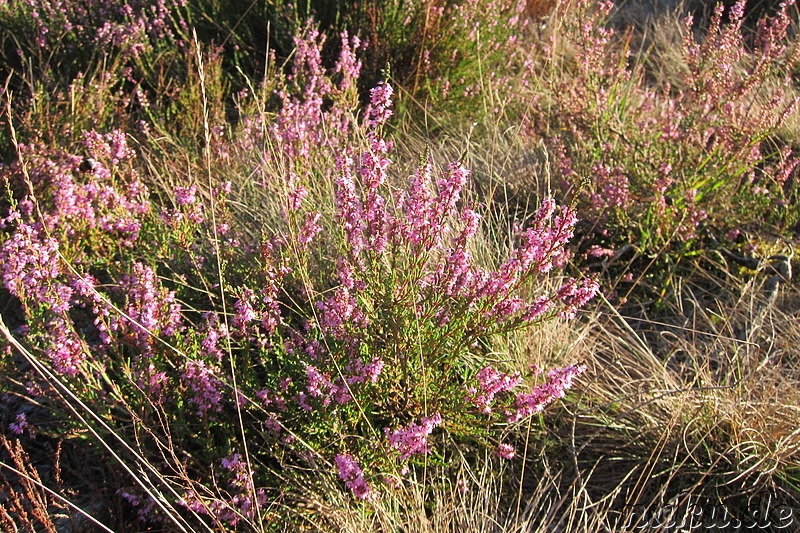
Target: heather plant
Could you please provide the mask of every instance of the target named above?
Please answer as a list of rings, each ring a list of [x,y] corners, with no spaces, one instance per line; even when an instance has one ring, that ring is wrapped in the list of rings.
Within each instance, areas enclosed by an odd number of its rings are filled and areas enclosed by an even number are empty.
[[[179,16],[180,11],[186,4],[184,0],[151,2],[133,1],[118,3],[101,0],[85,2],[55,2],[43,0],[30,2],[16,1],[4,2],[0,9],[0,16],[8,33],[3,37],[14,42],[6,44],[16,46],[17,60],[24,64],[34,58],[41,68],[51,62],[53,67],[61,68],[63,57],[53,57],[53,52],[87,58],[102,50],[105,54],[115,50],[125,58],[139,58],[168,42],[176,42],[181,32],[186,32],[185,22]]]
[[[454,111],[453,117],[473,119],[480,116],[492,117],[501,113],[504,104],[513,98],[515,66],[521,52],[517,45],[531,22],[525,15],[525,1],[499,2],[492,0],[474,0],[454,3],[431,0],[395,1],[388,2],[369,1],[340,7],[342,24],[367,43],[362,83],[368,83],[367,90],[388,74],[400,89],[408,92],[411,98],[401,100],[400,113],[408,111],[417,118],[430,106],[435,106],[438,114]]]
[[[744,1],[727,9],[719,3],[706,30],[695,29],[690,16],[684,20],[679,48],[683,67],[670,79],[654,84],[655,76],[647,70],[647,50],[635,57],[629,46],[631,34],[618,34],[608,22],[614,4],[584,2],[574,5],[574,18],[567,16],[557,34],[544,47],[545,61],[533,64],[542,84],[533,92],[537,111],[527,125],[530,135],[548,144],[558,163],[565,189],[579,190],[580,211],[593,225],[586,230],[597,237],[592,244],[614,250],[630,242],[647,254],[676,243],[692,244],[706,227],[720,239],[730,230],[766,220],[779,227],[790,227],[795,221],[793,175],[797,162],[790,144],[777,135],[797,106],[790,80],[794,51],[789,45],[789,3],[784,4],[774,17],[761,20],[751,38],[744,27]],[[568,76],[559,75],[566,68]]]
[[[2,169],[6,195],[0,256],[4,287],[22,317],[5,332],[4,366],[26,373],[24,387],[8,382],[17,393],[59,412],[70,423],[48,425],[42,438],[69,438],[73,428],[90,428],[90,435],[121,445],[120,462],[130,465],[130,485],[118,493],[147,520],[214,527],[262,526],[286,519],[274,503],[303,489],[295,484],[307,468],[329,471],[358,500],[373,501],[407,481],[410,470],[451,461],[445,442],[490,449],[507,459],[514,456],[514,443],[503,441],[507,429],[539,413],[568,389],[585,368],[579,364],[523,375],[501,360],[489,363],[486,358],[503,336],[556,317],[569,318],[598,291],[594,279],[556,278],[571,256],[566,248],[577,220],[572,209],[546,197],[537,212],[517,228],[507,260],[483,265],[473,257],[481,234],[480,206],[466,198],[470,172],[457,162],[438,172],[428,155],[405,184],[393,173],[392,145],[385,128],[392,114],[393,86],[383,82],[373,89],[362,120],[353,118],[353,85],[359,74],[358,41],[343,34],[340,61],[327,73],[320,64],[321,37],[312,28],[298,41],[294,68],[275,90],[281,109],[273,116],[265,111],[243,121],[238,138],[257,159],[262,180],[237,185],[181,183],[155,195],[142,183],[128,138],[121,132],[85,132],[79,145],[54,150],[37,144],[18,145],[19,162]],[[255,236],[236,222],[237,197],[255,186],[271,194],[262,235]],[[225,161],[226,155],[206,114],[206,158]],[[12,432],[24,433],[25,417],[15,419]]]

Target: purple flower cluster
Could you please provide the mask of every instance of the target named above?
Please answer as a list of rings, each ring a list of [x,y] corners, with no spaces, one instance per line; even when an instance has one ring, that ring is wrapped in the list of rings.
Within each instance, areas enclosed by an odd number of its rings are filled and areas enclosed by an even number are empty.
[[[541,76],[541,66],[529,65],[548,84],[551,105],[530,121],[530,132],[545,141],[557,159],[563,178],[574,185],[578,175],[591,176],[580,184],[582,190],[580,206],[603,239],[616,245],[636,240],[643,249],[660,246],[673,239],[695,240],[703,223],[710,227],[741,226],[744,218],[759,222],[775,213],[764,212],[766,205],[785,205],[789,201],[784,181],[798,166],[790,146],[775,146],[764,142],[782,127],[800,102],[790,84],[791,74],[788,64],[792,0],[776,6],[774,14],[759,21],[755,36],[748,36],[744,1],[716,5],[700,40],[691,16],[683,22],[683,42],[678,48],[684,64],[673,85],[653,88],[641,63],[629,61],[627,48],[616,46],[613,25],[607,24],[612,6],[611,1],[578,0],[564,19],[560,38],[575,48],[568,61],[575,64],[575,76]],[[556,69],[567,58],[554,52],[546,69]],[[551,135],[554,120],[562,133]]]
[[[376,498],[378,493],[371,488],[364,479],[363,471],[354,458],[350,455],[341,453],[336,455],[335,461],[338,471],[338,475],[341,480],[345,482],[346,487],[351,490],[356,497],[363,500],[372,500]]]
[[[70,377],[75,377],[79,372],[82,364],[87,358],[87,350],[83,343],[78,337],[71,325],[62,317],[58,317],[48,324],[48,328],[50,333],[50,344],[46,350],[46,352],[52,363],[55,370],[60,373]]]
[[[320,313],[320,324],[324,332],[339,340],[343,340],[351,329],[359,329],[367,327],[369,323],[368,318],[359,307],[357,300],[346,287],[341,287],[335,290],[334,295],[325,300],[316,302]]]
[[[16,417],[16,422],[9,424],[9,428],[11,432],[17,435],[22,435],[26,430],[32,438],[35,434],[35,429],[27,420],[26,413],[19,413]]]
[[[414,290],[418,315],[436,318],[441,326],[453,319],[442,297],[452,297],[468,305],[452,303],[462,311],[477,312],[485,319],[501,325],[543,319],[558,302],[574,308],[581,298],[540,297],[529,303],[517,295],[519,289],[535,275],[563,266],[571,255],[565,246],[572,236],[577,219],[574,211],[566,207],[559,208],[552,199],[546,198],[527,228],[518,232],[519,242],[511,258],[493,272],[475,265],[471,249],[482,218],[473,206],[460,206],[461,198],[470,174],[460,163],[452,163],[442,177],[435,180],[430,162],[423,163],[411,179],[408,187],[393,196],[383,196],[390,161],[388,154],[391,147],[378,136],[378,127],[389,117],[391,92],[389,84],[382,84],[373,91],[366,125],[371,148],[362,155],[346,154],[337,160],[339,172],[336,182],[337,217],[344,232],[346,244],[337,261],[337,271],[342,284],[329,299],[319,303],[323,330],[341,340],[345,337],[348,323],[358,326],[360,320],[359,299],[366,291],[377,290],[374,269],[381,270],[381,262],[397,264],[398,258],[409,266],[403,267],[420,277],[403,286],[406,291]],[[592,292],[587,284],[581,294],[587,296]],[[395,299],[403,300],[404,295],[394,294]]]
[[[502,373],[491,367],[484,367],[475,377],[478,386],[468,386],[466,399],[488,415],[492,414],[494,405],[501,407],[507,422],[517,422],[533,414],[539,413],[552,401],[564,397],[565,391],[571,388],[575,379],[585,371],[587,367],[580,365],[570,365],[563,368],[555,368],[549,371],[545,382],[536,386],[529,393],[521,392],[514,394],[514,390],[524,382],[518,372],[511,374]],[[513,456],[513,448],[509,445],[502,445],[495,451],[499,456],[509,458]],[[540,372],[535,364],[531,369],[534,375]]]
[[[302,35],[295,37],[295,51],[292,72],[288,77],[288,85],[303,91],[300,96],[295,96],[288,87],[277,91],[282,103],[278,117],[269,128],[270,137],[281,147],[281,152],[290,160],[309,157],[315,147],[324,146],[334,148],[351,129],[350,122],[344,108],[336,104],[329,108],[324,107],[326,101],[338,102],[353,87],[360,73],[361,65],[355,54],[361,45],[359,39],[344,32],[341,36],[342,46],[333,74],[340,78],[338,83],[334,83],[322,64],[322,51],[326,38],[309,24]]]
[[[577,310],[584,305],[596,295],[600,288],[599,284],[595,278],[585,278],[582,280],[571,278],[559,288],[556,293],[557,297],[565,306],[558,312],[559,316],[568,319],[574,318]]]
[[[509,374],[501,373],[488,365],[478,372],[475,378],[478,383],[478,387],[468,387],[468,400],[478,407],[483,413],[488,414],[492,413],[492,405],[495,399],[498,394],[508,393],[521,384],[523,380],[519,372]]]
[[[24,302],[45,304],[56,312],[63,312],[68,309],[71,292],[67,286],[57,282],[62,273],[60,260],[58,255],[59,247],[58,241],[43,235],[35,229],[35,225],[22,224],[9,239],[5,241],[0,249],[0,270],[5,287]]]
[[[131,338],[140,349],[142,354],[146,356],[152,355],[152,347],[157,336],[170,337],[182,329],[181,305],[175,300],[175,291],[169,291],[162,288],[153,269],[139,262],[133,264],[133,272],[122,277],[119,286],[124,292],[127,302],[125,309],[126,316],[114,317],[111,321],[111,329],[116,330]]]
[[[429,417],[423,417],[420,424],[412,423],[406,427],[401,427],[393,431],[389,428],[384,428],[384,432],[389,443],[390,448],[394,449],[399,454],[401,459],[408,459],[413,455],[429,453],[431,448],[427,438],[437,426],[441,425],[442,419],[440,413],[436,413]]]
[[[386,363],[381,359],[377,357],[373,357],[370,362],[365,364],[359,359],[352,360],[348,365],[346,370],[349,374],[346,378],[346,382],[350,385],[358,383],[364,383],[369,382],[374,384],[377,383]]]
[[[0,5],[0,9],[19,13],[29,19],[37,36],[35,46],[51,49],[57,41],[68,41],[71,47],[80,46],[89,49],[107,50],[113,48],[121,52],[123,56],[136,58],[154,49],[154,42],[176,39],[175,14],[186,4],[185,0],[159,0],[155,1],[131,0],[122,3],[109,0],[88,0],[84,2],[65,2],[58,0],[11,0]],[[185,23],[180,19],[181,29],[185,30]]]
[[[349,378],[340,376],[333,379],[326,373],[322,372],[314,366],[308,365],[306,368],[306,375],[308,380],[308,384],[305,392],[300,392],[296,398],[300,406],[307,411],[311,411],[315,408],[308,402],[308,398],[316,398],[320,399],[322,406],[326,407],[332,403],[339,405],[345,405],[353,399]]]
[[[121,165],[133,155],[121,133],[113,132],[103,135],[91,132],[84,135],[85,147],[94,158],[89,177],[79,178],[82,158],[32,145],[20,148],[25,164],[14,164],[2,175],[12,190],[19,190],[22,198],[2,220],[3,227],[15,230],[0,246],[0,274],[7,289],[19,299],[30,313],[43,312],[45,351],[56,371],[71,377],[76,377],[91,348],[74,330],[68,311],[80,307],[89,308],[94,316],[94,326],[101,345],[109,345],[111,328],[119,326],[119,321],[109,323],[109,307],[96,290],[96,281],[92,276],[67,274],[64,261],[76,255],[75,244],[101,247],[110,240],[128,248],[137,240],[140,227],[137,217],[149,212],[150,205],[144,196],[146,192],[135,172],[129,171],[122,176],[130,181],[121,193],[111,182],[121,178],[112,176],[113,165]],[[152,280],[133,293],[133,301],[140,303],[127,311],[145,326],[159,326],[157,332],[170,333],[170,323],[163,314],[154,317],[149,312]],[[174,307],[166,314],[174,318],[177,311]],[[147,343],[139,331],[138,342]],[[94,349],[102,351],[93,339]]]
[[[540,413],[549,404],[555,400],[564,397],[566,391],[572,387],[574,379],[582,374],[587,368],[582,365],[569,365],[566,367],[553,369],[548,372],[546,382],[538,385],[529,393],[521,393],[517,395],[513,408],[506,412],[508,423],[517,422],[533,414]]]
[[[217,370],[206,363],[198,360],[187,360],[184,366],[184,370],[181,376],[189,390],[191,395],[189,401],[197,407],[197,415],[202,418],[207,418],[210,413],[221,413],[223,396],[222,392],[223,384],[217,377]]]
[[[515,450],[513,446],[507,443],[500,443],[495,449],[495,454],[500,457],[509,460],[513,459],[515,455]]]

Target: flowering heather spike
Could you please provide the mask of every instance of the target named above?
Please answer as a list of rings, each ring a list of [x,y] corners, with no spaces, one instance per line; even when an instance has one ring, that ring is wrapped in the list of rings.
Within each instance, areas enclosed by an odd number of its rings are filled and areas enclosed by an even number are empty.
[[[70,295],[56,288],[61,285],[54,281],[62,274],[58,255],[59,243],[55,239],[43,236],[32,224],[20,224],[12,237],[5,241],[0,249],[0,271],[5,287],[14,295],[25,301],[49,304],[57,310],[64,311],[68,308]]]
[[[357,193],[355,182],[352,173],[353,159],[349,156],[337,157],[337,167],[340,173],[336,180],[336,194],[337,214],[342,224],[352,257],[358,257],[366,247],[364,232],[364,206]]]
[[[363,500],[372,500],[377,497],[378,493],[369,486],[364,479],[363,472],[354,458],[350,455],[341,453],[336,455],[335,461],[338,471],[339,478],[344,481],[347,488],[351,490],[356,497]]]
[[[360,49],[362,44],[360,39],[356,36],[350,37],[346,30],[340,34],[342,45],[342,49],[338,60],[335,67],[334,72],[343,75],[338,87],[339,91],[344,92],[348,90],[358,79],[361,71],[361,62],[357,59],[356,52]]]
[[[381,359],[375,356],[369,363],[365,364],[359,359],[353,359],[347,367],[347,370],[350,375],[346,377],[347,384],[364,383],[369,382],[374,384],[378,382],[380,376],[386,363]]]
[[[70,377],[74,377],[78,375],[82,363],[86,360],[87,356],[86,352],[82,343],[77,337],[69,324],[67,324],[63,318],[58,318],[48,325],[52,344],[47,351],[48,356],[52,362],[56,371]]]
[[[289,87],[284,87],[276,92],[282,103],[277,119],[267,131],[289,161],[301,157],[309,157],[321,147],[323,151],[339,150],[352,127],[352,120],[343,105],[345,98],[340,98],[354,85],[362,67],[355,54],[361,43],[358,38],[342,34],[342,49],[332,73],[327,73],[322,64],[322,52],[326,38],[309,23],[301,35],[294,38],[295,52],[292,71],[288,78],[289,84],[294,86],[294,91]],[[248,117],[244,122],[253,132],[253,138],[263,134],[264,125]],[[332,81],[334,77],[339,79],[338,84]]]
[[[468,399],[478,407],[486,414],[492,413],[492,405],[495,399],[498,394],[507,393],[511,391],[522,383],[521,375],[517,372],[510,374],[501,373],[489,366],[487,366],[477,373],[476,378],[478,382],[478,387],[470,387]]]
[[[344,339],[351,328],[362,328],[368,325],[369,321],[365,314],[359,309],[356,298],[350,294],[349,290],[344,287],[340,287],[335,291],[333,296],[324,301],[318,301],[317,306],[320,311],[320,324],[324,331],[328,333],[338,340]]]
[[[322,215],[319,213],[307,213],[304,224],[300,231],[298,238],[298,243],[304,246],[309,244],[313,239],[322,229],[318,224],[319,221]]]
[[[432,204],[432,164],[427,160],[424,165],[419,166],[414,176],[412,176],[408,190],[402,200],[405,223],[403,227],[403,238],[415,244],[419,244],[428,240],[431,231],[430,222]]]
[[[290,210],[295,211],[299,209],[301,204],[303,200],[307,197],[308,193],[307,189],[303,185],[298,185],[289,192],[288,199],[288,206]]]
[[[205,362],[196,360],[190,360],[185,363],[183,372],[181,378],[186,382],[191,393],[189,401],[194,404],[197,408],[196,414],[202,418],[206,418],[209,414],[221,412],[222,408],[222,390],[223,384],[215,375],[215,369],[206,364]]]
[[[196,191],[197,189],[195,185],[193,185],[187,188],[183,187],[176,187],[175,189],[176,203],[180,206],[192,204],[196,201]]]
[[[16,417],[16,422],[9,425],[9,429],[14,433],[18,435],[22,435],[25,430],[29,428],[30,425],[27,421],[25,413],[19,413]]]
[[[250,300],[254,294],[253,290],[248,288],[244,290],[241,298],[234,303],[234,308],[236,312],[232,323],[234,331],[243,336],[247,334],[248,328],[249,325],[258,318],[258,317],[250,302]]]
[[[171,336],[182,329],[181,306],[176,300],[174,291],[168,291],[161,288],[154,271],[149,266],[136,262],[133,266],[133,273],[122,277],[120,285],[125,292],[127,299],[126,313],[132,320],[122,317],[115,317],[112,322],[112,329],[120,330],[132,336],[144,355],[152,355],[151,347],[153,343],[152,335]]]
[[[513,446],[507,443],[502,443],[495,448],[495,454],[500,457],[505,459],[510,460],[515,456],[515,450]]]
[[[381,82],[374,88],[370,90],[370,103],[367,109],[368,126],[371,131],[384,125],[392,115],[393,111],[391,110],[392,98],[394,92],[392,86],[386,82]]]
[[[324,403],[330,401],[327,397],[329,392],[333,387],[333,386],[328,375],[319,371],[316,367],[309,365],[306,368],[306,373],[308,380],[307,393],[313,397],[325,397]]]
[[[441,414],[437,413],[429,417],[425,417],[421,420],[421,424],[412,423],[407,427],[401,427],[392,432],[389,428],[384,428],[384,432],[391,447],[399,453],[401,459],[407,459],[413,455],[420,454],[426,454],[430,452],[430,444],[426,438],[432,433],[433,429],[442,423]]]
[[[564,318],[570,319],[574,318],[576,310],[584,305],[597,294],[600,288],[596,279],[592,278],[588,278],[581,280],[571,278],[559,288],[556,294],[557,298],[562,301],[565,306],[558,314]]]
[[[585,365],[570,365],[561,369],[552,369],[548,373],[546,382],[536,386],[530,393],[521,393],[516,396],[515,409],[506,412],[508,423],[517,422],[533,414],[539,413],[550,403],[556,399],[563,398],[566,390],[572,388],[573,380],[587,370]]]
[[[437,185],[439,189],[438,197],[434,205],[438,212],[439,223],[443,223],[445,217],[453,212],[460,197],[463,189],[466,184],[469,172],[461,163],[450,163],[448,174],[446,177],[438,181]]]

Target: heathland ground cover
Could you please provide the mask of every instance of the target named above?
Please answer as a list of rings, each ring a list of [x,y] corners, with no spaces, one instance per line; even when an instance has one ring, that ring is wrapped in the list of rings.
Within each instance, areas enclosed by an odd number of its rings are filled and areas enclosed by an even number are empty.
[[[800,299],[791,275],[798,229],[798,11],[792,2],[667,5],[599,1],[399,0],[351,3],[188,0],[63,2],[0,1],[0,185],[0,394],[0,525],[7,531],[606,531],[695,528],[785,530],[800,524],[800,359],[798,353]]]

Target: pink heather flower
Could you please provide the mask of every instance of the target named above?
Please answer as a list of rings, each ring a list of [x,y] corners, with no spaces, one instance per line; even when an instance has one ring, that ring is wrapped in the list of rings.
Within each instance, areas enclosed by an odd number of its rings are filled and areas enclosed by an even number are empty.
[[[289,209],[294,211],[299,209],[303,200],[307,197],[308,193],[307,189],[303,186],[298,186],[290,191],[288,197],[288,201]]]
[[[334,295],[326,300],[317,302],[317,306],[320,311],[320,324],[323,330],[329,333],[339,340],[344,339],[349,328],[357,328],[366,327],[369,322],[367,318],[364,314],[358,307],[356,298],[344,287],[339,287],[334,293]]]
[[[245,335],[249,324],[256,320],[258,317],[249,300],[253,295],[253,291],[250,289],[245,289],[241,298],[234,303],[234,308],[236,312],[233,319],[232,325],[235,331],[241,335]]]
[[[554,267],[560,266],[568,259],[568,253],[564,246],[572,237],[577,218],[575,212],[566,206],[562,206],[561,213],[553,218],[552,226],[548,226],[548,221],[556,211],[556,203],[550,198],[545,198],[531,226],[522,235],[522,243],[517,249],[516,258],[519,272],[526,272],[533,267],[543,273],[549,272]]]
[[[251,473],[247,467],[247,464],[242,460],[242,456],[238,453],[234,453],[222,459],[221,463],[224,468],[234,474],[234,478],[229,484],[231,488],[235,488],[247,490],[252,486],[251,481]]]
[[[364,282],[355,278],[354,270],[352,264],[341,256],[337,260],[337,271],[341,284],[347,289],[351,291],[355,289],[358,290],[363,290],[365,286]]]
[[[147,521],[152,517],[156,507],[155,501],[145,494],[136,494],[122,490],[117,493],[118,494],[134,507],[137,508],[137,515],[141,521]]]
[[[131,320],[125,317],[116,318],[112,323],[112,329],[120,330],[133,337],[137,345],[145,355],[151,355],[151,335],[172,336],[182,328],[181,307],[175,297],[175,291],[167,291],[162,288],[153,269],[139,262],[133,264],[133,273],[122,277],[119,285],[125,292],[128,302],[125,310],[127,315]]]
[[[360,76],[361,68],[361,63],[357,58],[355,52],[361,48],[361,40],[356,36],[350,37],[347,31],[343,31],[340,35],[342,44],[342,49],[340,53],[340,57],[335,66],[334,72],[342,75],[342,79],[339,86],[339,91],[347,91]]]
[[[204,418],[210,413],[215,412],[220,412],[222,409],[222,390],[223,384],[215,375],[215,369],[206,364],[205,362],[196,360],[189,360],[185,363],[184,371],[181,376],[185,380],[192,395],[188,402],[195,404],[198,409],[196,413],[199,417]]]
[[[741,233],[741,229],[732,229],[728,231],[726,235],[726,239],[733,241],[738,238]]]
[[[435,208],[438,212],[440,218],[439,222],[443,223],[443,218],[454,210],[470,173],[461,163],[455,162],[450,164],[448,174],[445,178],[439,180],[437,184],[439,191],[438,198],[434,204]]]
[[[195,185],[193,185],[187,188],[181,187],[175,187],[176,203],[180,206],[189,204],[193,204],[196,200],[196,191],[197,189]]]
[[[351,490],[356,497],[363,500],[373,500],[378,494],[365,482],[361,468],[352,456],[339,453],[335,458],[339,478],[344,481],[347,488]]]
[[[48,325],[51,337],[52,345],[45,351],[52,362],[55,370],[70,377],[75,377],[79,372],[80,366],[86,359],[86,354],[83,345],[72,329],[71,325],[67,324],[62,318],[58,318]]]
[[[265,426],[272,435],[276,436],[280,435],[282,430],[282,426],[280,422],[276,413],[269,413],[264,421]]]
[[[405,217],[404,234],[404,238],[413,243],[417,244],[424,241],[432,230],[430,218],[432,208],[431,204],[432,198],[432,166],[429,161],[418,167],[415,175],[410,178],[410,183],[402,199],[401,203]]]
[[[165,402],[164,389],[169,383],[169,379],[166,372],[157,372],[153,363],[148,361],[147,367],[142,371],[135,372],[136,382],[138,386],[146,392],[150,400],[156,405],[160,405]]]
[[[359,359],[355,359],[348,365],[347,369],[350,374],[346,379],[348,384],[371,382],[376,384],[385,365],[385,361],[375,356],[369,363],[365,364]]]
[[[394,91],[390,84],[386,82],[381,82],[374,88],[370,90],[370,104],[367,109],[368,125],[370,129],[374,129],[384,125],[389,118],[393,113],[391,109],[392,104],[391,99]]]
[[[558,314],[563,318],[570,319],[574,318],[577,310],[584,305],[597,294],[600,288],[598,281],[593,278],[586,278],[581,281],[571,278],[557,290],[556,296],[565,306]]]
[[[550,403],[556,399],[563,398],[566,390],[572,387],[574,379],[583,373],[587,368],[583,365],[570,365],[561,369],[552,369],[548,373],[546,382],[536,386],[530,393],[518,393],[515,403],[516,410],[506,412],[508,423],[517,422],[531,415],[539,413]]]
[[[325,403],[330,401],[327,396],[333,385],[328,375],[319,371],[315,366],[307,365],[305,369],[308,380],[308,384],[306,389],[309,395],[313,397],[325,397]]]
[[[94,131],[84,132],[83,136],[84,138],[83,143],[94,159],[104,160],[110,160],[113,165],[118,165],[121,161],[132,159],[136,155],[134,151],[128,147],[125,134],[119,130],[115,130],[105,134],[100,134]]]
[[[223,323],[219,323],[219,319],[217,315],[211,312],[203,314],[206,321],[204,328],[206,332],[205,338],[201,341],[201,345],[206,354],[213,356],[220,362],[222,358],[223,353],[219,346],[219,340],[227,337],[227,326]]]
[[[470,386],[468,399],[471,401],[485,413],[490,414],[492,409],[491,406],[498,394],[509,392],[518,386],[523,381],[519,372],[515,372],[512,374],[506,374],[498,372],[494,368],[487,366],[478,372],[476,379],[478,382],[478,388]]]
[[[54,239],[44,237],[34,226],[27,224],[20,224],[15,233],[0,246],[0,270],[5,287],[13,294],[23,300],[31,299],[41,303],[51,302],[62,310],[67,307],[69,299],[55,298],[51,292],[51,288],[61,273],[60,262],[58,255],[59,243]]]
[[[307,213],[304,224],[300,231],[300,235],[298,237],[298,242],[302,245],[306,245],[311,242],[316,235],[323,229],[318,224],[318,223],[322,215],[319,213]]]
[[[544,297],[540,297],[531,304],[526,307],[522,314],[522,320],[528,321],[532,321],[546,314],[552,307],[553,303],[552,299],[542,296]]]
[[[10,423],[9,428],[14,434],[21,435],[30,425],[26,419],[26,415],[23,413],[19,413],[16,417],[16,423]]]
[[[351,401],[352,397],[348,384],[340,378],[337,378],[333,384],[331,391],[331,397],[338,405],[343,405]]]
[[[390,447],[399,453],[401,459],[407,459],[411,456],[417,454],[426,454],[430,452],[430,445],[426,438],[432,433],[433,429],[442,423],[441,415],[437,413],[432,416],[423,418],[420,425],[412,423],[407,427],[400,427],[393,432],[388,428],[384,428]]]
[[[498,456],[505,459],[510,460],[515,456],[515,448],[511,445],[507,443],[503,443],[498,445],[494,452]]]
[[[604,257],[611,256],[615,254],[615,250],[601,247],[602,246],[594,245],[587,250],[586,255],[588,257],[592,257],[599,258]]]
[[[273,392],[268,389],[255,392],[256,397],[262,400],[264,406],[268,407],[272,406],[280,412],[286,412],[288,409],[287,402],[283,396]]]
[[[336,197],[337,213],[343,227],[352,255],[356,258],[366,247],[364,236],[364,206],[357,192],[357,188],[352,174],[353,160],[349,155],[337,159],[337,168],[340,174],[336,179]]]
[[[280,113],[268,132],[280,149],[288,158],[307,157],[317,150],[339,150],[345,136],[352,129],[352,120],[341,103],[344,99],[340,97],[353,86],[360,71],[360,64],[355,56],[355,51],[360,45],[360,40],[342,33],[342,47],[338,62],[331,73],[325,71],[322,58],[325,36],[308,24],[300,36],[294,38],[295,50],[292,71],[288,77],[288,84],[276,94],[282,100]],[[264,127],[253,125],[251,129],[256,140],[264,134]],[[331,81],[334,76],[338,79],[338,84]]]

